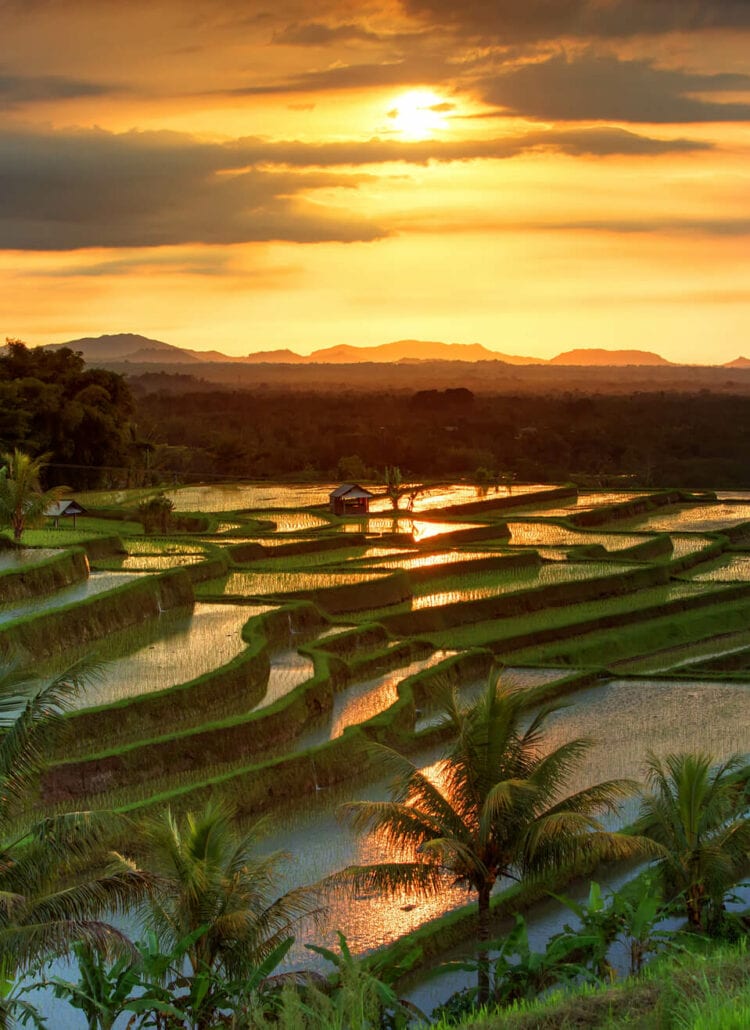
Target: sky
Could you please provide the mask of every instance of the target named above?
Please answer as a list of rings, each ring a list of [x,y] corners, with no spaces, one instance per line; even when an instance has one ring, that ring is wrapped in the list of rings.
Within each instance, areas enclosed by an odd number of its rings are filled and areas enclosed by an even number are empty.
[[[0,311],[5,335],[38,344],[130,331],[181,346],[239,354],[288,347],[302,353],[337,344],[373,345],[404,338],[482,344],[499,352],[549,357],[574,347],[641,348],[688,363],[722,363],[750,350],[750,0],[298,0],[0,0]]]

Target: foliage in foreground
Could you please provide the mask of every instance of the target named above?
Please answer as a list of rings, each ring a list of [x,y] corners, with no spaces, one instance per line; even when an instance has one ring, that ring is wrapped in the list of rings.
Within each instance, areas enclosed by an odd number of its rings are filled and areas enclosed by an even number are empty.
[[[543,706],[524,729],[522,722],[525,706],[524,691],[506,690],[494,676],[478,699],[464,706],[456,690],[445,693],[439,705],[446,725],[452,730],[452,741],[433,779],[390,748],[377,747],[386,769],[394,774],[390,802],[352,802],[342,807],[358,830],[373,830],[395,860],[345,870],[343,876],[357,893],[376,890],[392,895],[405,891],[433,895],[454,882],[472,889],[478,902],[477,936],[481,950],[477,968],[479,1001],[487,1001],[490,987],[486,946],[489,939],[490,896],[495,885],[503,876],[516,880],[592,860],[627,858],[644,854],[644,840],[605,831],[596,814],[616,811],[620,801],[637,790],[633,781],[611,780],[569,795],[566,785],[591,743],[577,738],[548,751],[543,726],[555,706]]]
[[[750,1009],[750,959],[745,942],[732,946],[706,947],[705,951],[669,951],[646,967],[641,975],[613,986],[585,987],[559,991],[543,1000],[520,1002],[506,1010],[486,1010],[459,1022],[442,1020],[433,1024],[434,1030],[446,1030],[457,1027],[461,1030],[574,1030],[615,1030],[626,1027],[635,1030],[745,1030]],[[696,947],[700,949],[701,939],[696,938]]]
[[[710,754],[668,754],[662,763],[653,753],[648,756],[647,768],[650,790],[643,798],[636,830],[654,839],[663,851],[657,867],[667,896],[683,898],[688,922],[698,931],[720,922],[725,892],[742,875],[750,848],[750,832],[748,782],[749,773],[745,758],[736,754],[720,764]]]
[[[47,463],[48,454],[35,459],[17,448],[12,452],[0,454],[0,527],[8,526],[12,529],[14,542],[19,545],[24,531],[28,525],[36,525],[41,521],[47,508],[63,495],[63,489],[58,487],[47,491],[42,490],[41,479]]]

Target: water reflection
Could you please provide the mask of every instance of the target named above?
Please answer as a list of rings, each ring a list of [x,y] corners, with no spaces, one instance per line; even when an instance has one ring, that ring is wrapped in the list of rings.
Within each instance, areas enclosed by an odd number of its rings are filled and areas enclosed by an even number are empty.
[[[194,609],[166,612],[146,625],[131,628],[111,635],[97,648],[97,658],[103,662],[101,672],[85,690],[70,703],[72,707],[79,708],[108,703],[124,698],[161,690],[190,680],[224,664],[239,654],[246,646],[241,637],[241,629],[250,617],[269,610],[268,606],[249,606],[217,604],[196,604]],[[35,670],[44,676],[53,676],[68,667],[79,654],[69,651]]]

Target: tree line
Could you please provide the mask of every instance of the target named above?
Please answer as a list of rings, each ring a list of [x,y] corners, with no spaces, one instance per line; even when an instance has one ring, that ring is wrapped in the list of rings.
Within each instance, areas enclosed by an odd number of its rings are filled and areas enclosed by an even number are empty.
[[[152,464],[189,476],[346,478],[354,469],[363,478],[396,464],[407,476],[424,479],[476,476],[479,469],[486,478],[509,475],[523,481],[576,481],[583,485],[617,485],[626,480],[637,486],[678,486],[719,489],[750,488],[750,468],[746,459],[750,442],[750,397],[653,393],[617,396],[472,394],[469,390],[451,389],[410,393],[328,394],[257,391],[208,391],[197,393],[150,393],[135,397],[138,421],[158,444],[151,456]]]
[[[513,480],[547,482],[573,480],[584,486],[676,486],[717,489],[750,488],[750,397],[713,393],[551,394],[478,393],[460,386],[414,391],[305,392],[269,389],[192,389],[180,376],[161,376],[157,392],[146,391],[147,376],[128,380],[117,373],[86,367],[80,355],[64,348],[53,352],[10,341],[0,353],[0,452],[23,451],[48,458],[44,487],[63,483],[75,489],[151,485],[211,478],[365,479],[382,477],[385,467],[400,467],[405,479],[434,480],[462,477],[481,483]]]

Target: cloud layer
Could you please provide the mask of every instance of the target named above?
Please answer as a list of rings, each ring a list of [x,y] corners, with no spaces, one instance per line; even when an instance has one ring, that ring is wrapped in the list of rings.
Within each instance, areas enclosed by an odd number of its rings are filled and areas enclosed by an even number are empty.
[[[300,243],[370,241],[388,234],[383,226],[309,200],[311,190],[355,187],[362,181],[361,174],[328,170],[397,162],[419,165],[472,160],[509,159],[525,152],[542,149],[573,155],[653,155],[705,148],[705,144],[685,140],[661,141],[614,128],[534,131],[498,139],[445,142],[431,140],[412,143],[374,139],[368,142],[328,143],[270,142],[250,137],[229,143],[203,143],[181,134],[163,132],[114,134],[100,131],[37,134],[0,132],[0,246],[9,249],[64,250],[92,247],[151,247],[189,243],[228,244],[284,239]]]

